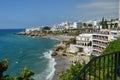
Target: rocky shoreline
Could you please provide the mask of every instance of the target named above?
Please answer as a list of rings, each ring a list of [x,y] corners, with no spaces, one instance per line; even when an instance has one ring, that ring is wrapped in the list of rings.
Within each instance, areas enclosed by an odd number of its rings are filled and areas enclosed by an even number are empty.
[[[66,53],[67,43],[66,45],[65,41],[68,41],[72,38],[74,38],[74,36],[70,36],[60,35],[50,35],[42,34],[38,34],[35,32],[31,33],[33,32],[28,33],[24,32],[15,33],[18,35],[24,35],[33,36],[37,36],[45,38],[49,38],[58,39],[60,42],[53,47],[51,57],[52,55],[53,59],[54,57],[57,64],[55,66],[55,70],[54,75],[52,80],[58,80],[59,74],[67,69],[70,65],[69,60],[68,62],[68,57]]]
[[[58,80],[59,78],[59,74],[62,72],[66,71],[67,68],[69,68],[70,64],[66,51],[67,45],[63,40],[64,39],[60,40],[60,42],[53,47],[51,57],[52,55],[53,59],[54,57],[57,64],[55,66],[55,70],[54,75],[52,80]]]
[[[55,70],[54,75],[52,80],[58,80],[59,79],[59,75],[61,72],[66,71],[67,68],[69,68],[70,64],[68,60],[68,57],[66,56],[61,56],[57,55],[57,56],[52,57],[56,59],[55,60],[57,64],[55,66]]]

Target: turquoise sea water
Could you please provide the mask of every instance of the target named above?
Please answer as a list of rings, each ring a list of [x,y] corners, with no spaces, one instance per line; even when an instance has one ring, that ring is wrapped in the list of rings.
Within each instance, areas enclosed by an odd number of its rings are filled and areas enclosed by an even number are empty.
[[[22,30],[0,30],[0,60],[5,59],[3,58],[7,58],[10,59],[9,66],[7,72],[4,74],[9,74],[13,76],[18,75],[21,70],[24,66],[26,66],[31,70],[32,70],[36,73],[34,77],[35,80],[45,80],[49,78],[49,79],[52,78],[53,74],[55,69],[54,68],[55,63],[54,59],[50,56],[51,50],[50,52],[51,48],[59,41],[56,40],[44,38],[34,37],[24,36],[16,35],[13,33],[18,32]]]

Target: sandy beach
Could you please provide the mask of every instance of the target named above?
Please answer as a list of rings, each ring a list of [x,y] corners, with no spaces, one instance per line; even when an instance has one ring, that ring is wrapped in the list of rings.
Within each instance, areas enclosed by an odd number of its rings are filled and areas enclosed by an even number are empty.
[[[57,56],[53,56],[53,59],[54,57],[57,64],[55,66],[55,70],[54,75],[52,80],[58,80],[58,78],[59,74],[63,71],[66,71],[67,67],[68,69],[70,65],[68,59],[68,58],[69,57],[65,56],[55,55]],[[71,38],[75,38],[72,36],[68,36],[62,35],[56,36],[50,35],[46,35],[48,36],[44,36],[44,38],[50,38],[59,40],[60,42],[63,41],[67,41],[71,39]]]
[[[72,38],[74,38],[74,36],[70,36],[62,35],[56,35],[58,36],[54,35],[46,35],[48,36],[43,36],[43,38],[49,38],[56,39],[62,41],[68,41]]]
[[[70,64],[69,65],[68,58],[65,56],[58,56],[58,55],[54,57],[57,64],[55,65],[55,69],[56,69],[54,73],[53,79],[51,80],[58,80],[58,76],[60,72],[64,71],[68,68]]]

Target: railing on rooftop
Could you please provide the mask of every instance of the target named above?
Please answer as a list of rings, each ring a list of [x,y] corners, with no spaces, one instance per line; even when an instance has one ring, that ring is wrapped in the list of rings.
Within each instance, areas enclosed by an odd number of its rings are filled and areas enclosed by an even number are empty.
[[[99,56],[92,58],[89,63],[84,66],[80,71],[72,80],[120,80],[120,52],[114,52],[116,53],[112,53]]]

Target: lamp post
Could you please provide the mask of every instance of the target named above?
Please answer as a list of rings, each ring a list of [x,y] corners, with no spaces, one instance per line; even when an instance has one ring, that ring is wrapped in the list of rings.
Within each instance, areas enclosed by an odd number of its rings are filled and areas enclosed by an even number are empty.
[[[119,19],[118,28],[120,28],[120,0],[119,0],[119,4],[117,5],[119,5],[118,12],[119,10],[119,14],[118,21]]]

